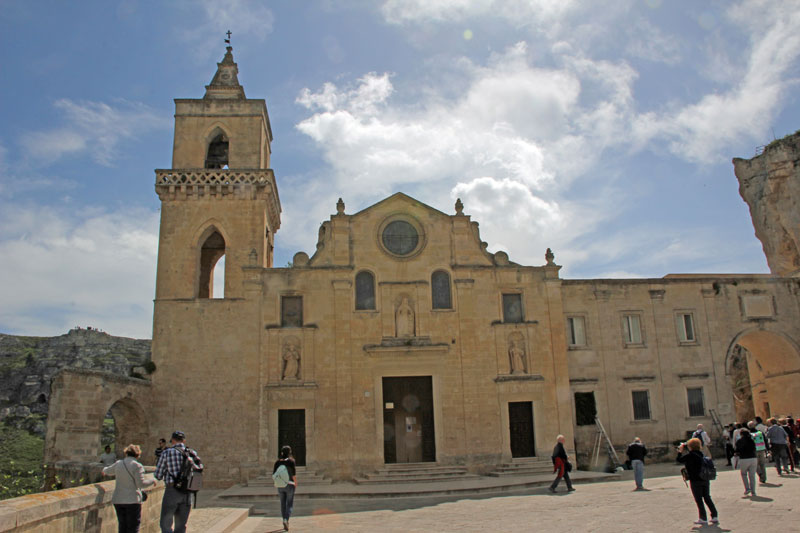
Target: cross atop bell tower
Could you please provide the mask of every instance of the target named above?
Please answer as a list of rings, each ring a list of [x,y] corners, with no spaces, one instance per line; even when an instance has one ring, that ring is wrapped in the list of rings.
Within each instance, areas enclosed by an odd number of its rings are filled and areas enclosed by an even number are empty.
[[[271,268],[274,233],[279,229],[281,208],[275,177],[270,165],[272,134],[265,99],[247,99],[238,79],[238,67],[233,58],[230,43],[202,99],[176,99],[172,169],[156,170],[156,191],[162,203],[156,294],[156,299],[207,299],[221,296],[213,292],[215,267],[224,256],[224,298],[239,298],[244,294],[244,268]]]

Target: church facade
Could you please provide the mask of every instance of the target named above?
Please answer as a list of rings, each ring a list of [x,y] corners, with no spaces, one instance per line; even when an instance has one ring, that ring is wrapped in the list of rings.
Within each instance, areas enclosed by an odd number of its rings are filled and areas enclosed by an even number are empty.
[[[489,253],[477,226],[459,200],[447,214],[400,192],[352,214],[341,199],[321,226],[314,254],[296,253],[290,266],[274,268],[272,251],[282,209],[270,160],[272,135],[265,100],[245,98],[230,47],[202,99],[177,99],[172,169],[156,170],[156,191],[162,204],[151,358],[157,367],[148,393],[139,399],[150,436],[168,435],[174,428],[183,430],[208,467],[207,478],[220,486],[245,481],[269,469],[283,443],[293,446],[297,460],[334,479],[350,479],[388,464],[428,462],[464,465],[479,473],[516,458],[548,456],[559,433],[584,461],[596,437],[595,416],[618,447],[639,436],[650,446],[669,446],[700,422],[712,429],[715,415],[726,424],[754,408],[757,414],[797,412],[800,405],[798,340],[800,333],[797,279],[762,275],[672,275],[657,279],[563,280],[550,249],[539,266],[515,264],[505,252]],[[753,400],[745,406],[733,377],[736,364],[749,369]],[[213,297],[213,271],[220,258],[225,257],[224,299]]]

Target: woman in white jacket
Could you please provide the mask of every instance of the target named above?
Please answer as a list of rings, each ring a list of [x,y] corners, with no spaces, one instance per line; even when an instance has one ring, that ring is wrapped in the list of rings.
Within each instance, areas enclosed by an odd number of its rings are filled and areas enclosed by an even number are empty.
[[[140,456],[141,451],[139,446],[131,444],[124,451],[124,458],[103,469],[103,475],[116,475],[115,489],[112,497],[112,501],[118,518],[118,533],[138,533],[140,529],[142,497],[142,489],[155,483],[154,479],[145,479],[144,468],[136,459]]]

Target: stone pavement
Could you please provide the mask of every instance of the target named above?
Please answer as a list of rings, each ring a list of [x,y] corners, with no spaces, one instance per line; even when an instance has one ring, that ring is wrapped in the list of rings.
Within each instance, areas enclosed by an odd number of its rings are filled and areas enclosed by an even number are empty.
[[[559,494],[552,495],[544,488],[532,489],[528,495],[505,496],[474,500],[462,500],[413,509],[326,514],[325,509],[318,509],[316,516],[298,516],[291,519],[291,531],[400,532],[430,531],[441,532],[531,531],[606,532],[634,531],[638,533],[689,531],[738,531],[747,532],[764,530],[764,518],[779,520],[781,531],[790,531],[796,522],[789,513],[800,509],[800,476],[777,476],[773,467],[768,472],[768,484],[760,486],[758,499],[742,498],[743,488],[739,473],[723,466],[710,491],[720,514],[721,524],[717,526],[692,526],[698,515],[690,492],[679,477],[677,465],[662,464],[646,466],[645,492],[633,491],[632,472],[624,472],[622,480],[576,485],[577,491],[567,495],[562,484]],[[253,517],[248,518],[230,531],[237,533],[263,533],[282,531],[280,517]],[[191,526],[190,531],[200,531]]]

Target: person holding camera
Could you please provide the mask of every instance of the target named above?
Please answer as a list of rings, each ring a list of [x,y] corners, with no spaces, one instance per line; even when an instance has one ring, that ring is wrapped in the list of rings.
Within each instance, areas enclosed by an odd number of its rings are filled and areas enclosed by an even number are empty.
[[[707,515],[705,505],[707,505],[711,515],[710,524],[719,524],[718,513],[710,495],[710,482],[701,478],[700,473],[705,459],[702,451],[702,442],[697,438],[693,438],[686,442],[681,444],[678,449],[677,461],[684,464],[691,490],[699,512],[699,519],[693,523],[700,525],[708,525]]]

